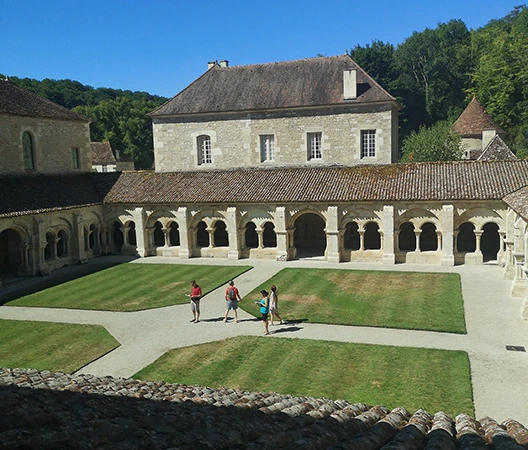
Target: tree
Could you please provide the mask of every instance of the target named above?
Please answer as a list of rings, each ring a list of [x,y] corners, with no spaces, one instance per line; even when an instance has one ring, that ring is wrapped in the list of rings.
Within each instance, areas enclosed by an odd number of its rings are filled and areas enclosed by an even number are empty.
[[[417,162],[440,161],[447,161],[458,160],[462,158],[463,152],[460,147],[461,139],[459,135],[454,131],[450,122],[443,121],[435,124],[429,128],[422,126],[418,132],[413,132],[404,140],[402,148],[402,162]]]

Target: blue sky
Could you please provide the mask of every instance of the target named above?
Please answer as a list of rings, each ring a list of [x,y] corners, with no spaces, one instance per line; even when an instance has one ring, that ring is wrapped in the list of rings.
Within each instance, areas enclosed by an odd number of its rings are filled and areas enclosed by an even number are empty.
[[[208,61],[226,59],[233,65],[240,65],[298,59],[324,54],[329,56],[340,54],[358,44],[364,45],[377,40],[398,45],[413,33],[453,19],[462,19],[470,29],[480,28],[491,20],[503,17],[523,2],[507,0],[373,0],[369,1],[339,0],[316,1],[270,0],[258,2],[235,0],[21,0],[4,0],[0,7],[0,27],[3,44],[0,54],[0,73],[20,77],[62,79],[73,79],[89,86],[136,90],[172,97],[204,72]]]

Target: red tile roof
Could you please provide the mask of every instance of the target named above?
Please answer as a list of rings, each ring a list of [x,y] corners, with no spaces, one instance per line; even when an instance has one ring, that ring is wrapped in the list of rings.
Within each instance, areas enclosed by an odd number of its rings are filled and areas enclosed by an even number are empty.
[[[106,203],[154,204],[159,203],[239,203],[326,202],[389,201],[429,201],[480,200],[501,199],[508,194],[528,185],[528,161],[470,161],[385,165],[381,166],[333,167],[294,167],[271,169],[243,169],[216,171],[160,173],[145,171],[123,173],[104,199]]]
[[[499,134],[504,134],[504,130],[494,121],[475,97],[472,100],[453,125],[454,130],[463,137],[475,137],[482,138],[482,132],[486,130],[495,130]]]
[[[107,141],[103,142],[91,142],[92,160],[92,164],[96,165],[101,164],[116,164],[116,159],[113,152],[110,143]]]
[[[513,160],[517,159],[515,155],[501,138],[499,135],[495,135],[492,140],[488,143],[486,147],[481,153],[477,160],[483,161],[500,160]]]
[[[154,111],[150,115],[154,117],[187,114],[227,112],[335,105],[341,105],[349,103],[392,102],[396,104],[396,100],[382,88],[347,55],[271,63],[228,67],[214,66],[176,96]],[[357,69],[357,99],[353,101],[343,101],[343,72],[347,69]]]
[[[6,80],[0,79],[0,114],[45,118],[74,121],[90,122],[90,120],[70,110],[51,101],[29,92]]]

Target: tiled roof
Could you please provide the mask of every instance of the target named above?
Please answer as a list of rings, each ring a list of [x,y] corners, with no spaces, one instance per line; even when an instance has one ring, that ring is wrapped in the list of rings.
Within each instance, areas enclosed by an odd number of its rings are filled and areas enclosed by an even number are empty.
[[[0,177],[0,218],[54,211],[102,203],[102,200],[116,180],[117,174],[104,174],[86,173],[88,174],[46,175],[8,176]],[[97,175],[106,175],[101,177]]]
[[[515,160],[517,159],[515,155],[506,144],[499,135],[495,135],[491,141],[490,141],[477,159],[481,161],[502,160]]]
[[[110,142],[107,141],[103,142],[91,142],[92,160],[92,164],[96,165],[99,164],[115,164],[116,160],[111,147]]]
[[[342,105],[346,103],[395,102],[397,101],[382,88],[347,55],[271,63],[228,67],[214,66],[173,98],[152,112],[151,116],[156,116],[227,112],[334,105]],[[347,69],[357,69],[357,99],[353,101],[343,101],[343,72]]]
[[[44,98],[20,88],[7,80],[0,79],[0,114],[35,117],[63,120],[89,122],[90,120],[70,110]]]
[[[482,132],[486,130],[495,130],[499,134],[504,134],[504,130],[494,121],[474,96],[473,99],[455,122],[453,126],[455,132],[464,137],[469,137],[482,138]]]
[[[522,217],[526,220],[528,220],[528,187],[524,187],[520,189],[507,195],[503,199],[505,203]]]
[[[245,169],[214,171],[159,173],[148,171],[123,173],[104,199],[106,203],[154,204],[159,203],[255,203],[278,202],[340,202],[363,201],[417,201],[484,200],[501,199],[506,195],[528,185],[528,160],[516,161],[472,161],[384,165],[380,166],[332,167],[294,167],[270,169]]]
[[[100,378],[89,375],[70,375],[33,370],[0,368],[0,449],[64,448],[161,449],[267,449],[340,450],[344,449],[373,450],[493,449],[498,450],[522,450],[528,447],[528,431],[524,425],[510,418],[502,423],[486,417],[478,422],[464,412],[453,419],[441,411],[433,415],[420,409],[412,414],[403,408],[388,409],[383,406],[374,406],[346,401],[265,393],[256,393],[226,388],[219,389],[107,377]]]

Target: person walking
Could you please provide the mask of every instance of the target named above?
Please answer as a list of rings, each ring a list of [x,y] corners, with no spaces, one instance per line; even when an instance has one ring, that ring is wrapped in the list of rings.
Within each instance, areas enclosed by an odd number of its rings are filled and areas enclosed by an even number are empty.
[[[225,294],[226,306],[226,310],[224,320],[224,322],[227,322],[228,314],[231,309],[234,311],[234,322],[237,323],[238,321],[237,315],[238,303],[241,299],[238,289],[234,285],[234,281],[230,280],[226,289]]]
[[[198,323],[200,315],[200,301],[202,294],[202,292],[200,287],[194,279],[191,283],[192,288],[191,289],[191,294],[187,294],[190,298],[191,302],[191,310],[193,314],[193,318],[190,322]]]
[[[260,305],[260,310],[261,316],[264,326],[264,333],[265,335],[269,335],[268,323],[269,303],[269,295],[267,291],[265,290],[261,290],[260,292],[263,298],[259,301],[254,302]]]
[[[272,285],[270,289],[271,289],[270,297],[269,298],[270,304],[271,322],[271,326],[275,325],[274,324],[274,319],[276,318],[280,320],[280,324],[283,325],[283,321],[279,313],[278,302],[278,298],[277,289],[275,285]]]

